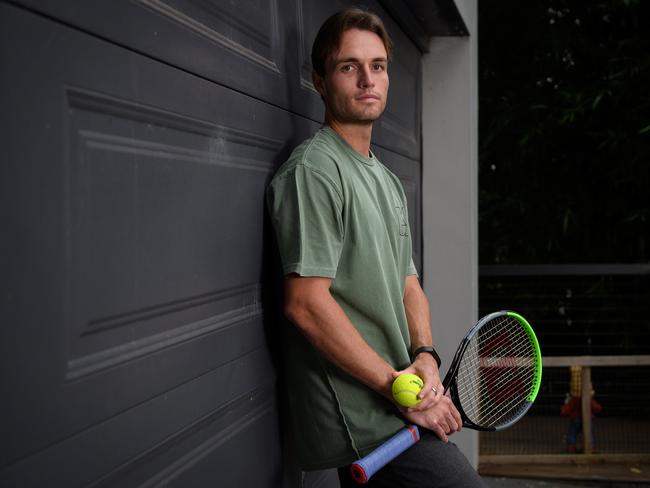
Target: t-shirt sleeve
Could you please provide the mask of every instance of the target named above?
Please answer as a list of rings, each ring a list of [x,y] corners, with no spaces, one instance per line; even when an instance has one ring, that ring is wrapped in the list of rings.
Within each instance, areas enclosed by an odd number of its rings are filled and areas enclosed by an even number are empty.
[[[295,168],[275,177],[267,189],[267,204],[275,232],[281,257],[284,274],[296,273],[302,276],[318,276],[335,278],[344,236],[344,228],[342,218],[343,199],[331,178],[316,169],[299,164]]]
[[[418,276],[418,273],[412,258],[411,257],[407,270],[407,276],[414,275]]]

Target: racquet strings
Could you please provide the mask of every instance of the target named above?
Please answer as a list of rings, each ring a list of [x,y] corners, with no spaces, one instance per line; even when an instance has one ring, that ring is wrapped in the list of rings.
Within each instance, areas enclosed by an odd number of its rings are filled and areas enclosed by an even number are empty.
[[[535,349],[525,329],[516,318],[505,315],[493,319],[482,326],[471,339],[462,357],[456,379],[456,393],[465,415],[473,423],[482,427],[491,428],[506,424],[516,418],[528,402],[527,398],[531,391],[535,380]]]

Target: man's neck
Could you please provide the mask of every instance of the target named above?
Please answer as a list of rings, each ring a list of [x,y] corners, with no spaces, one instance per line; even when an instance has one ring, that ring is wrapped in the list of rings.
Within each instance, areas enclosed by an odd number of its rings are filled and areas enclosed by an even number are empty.
[[[328,120],[326,117],[325,125],[330,127],[356,151],[364,157],[369,157],[370,153],[369,151],[372,132],[372,123],[364,124],[358,124],[342,123],[335,120]]]

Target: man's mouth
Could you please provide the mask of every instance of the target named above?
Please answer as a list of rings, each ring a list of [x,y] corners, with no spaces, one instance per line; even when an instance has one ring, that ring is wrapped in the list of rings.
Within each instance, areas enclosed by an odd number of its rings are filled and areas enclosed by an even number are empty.
[[[357,100],[365,101],[376,100],[380,100],[380,98],[379,96],[374,94],[369,93],[367,94],[362,94],[356,97]]]

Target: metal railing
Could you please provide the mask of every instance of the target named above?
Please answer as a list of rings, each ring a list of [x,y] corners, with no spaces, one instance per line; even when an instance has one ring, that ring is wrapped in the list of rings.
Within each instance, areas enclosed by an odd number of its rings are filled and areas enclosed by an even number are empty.
[[[512,428],[505,431],[480,435],[480,463],[555,464],[650,460],[650,318],[650,264],[569,264],[565,265],[492,265],[479,267],[479,305],[481,316],[500,308],[515,310],[527,318],[537,333],[544,358],[544,370],[540,394],[528,415]],[[567,453],[569,425],[560,412],[570,388],[571,366],[580,366],[582,435],[580,452]],[[592,422],[591,409],[591,392],[595,388],[597,401],[603,405],[603,412]],[[591,443],[595,435],[596,446]]]
[[[481,449],[479,459],[483,474],[511,475],[518,472],[516,466],[529,466],[531,474],[535,470],[532,466],[547,465],[586,465],[650,463],[650,420],[638,415],[628,417],[598,418],[601,449],[595,450],[593,445],[592,398],[593,378],[597,379],[599,368],[632,368],[647,369],[650,365],[650,355],[632,356],[609,356],[543,357],[544,375],[553,370],[563,370],[564,374],[572,367],[581,367],[579,395],[581,404],[580,412],[582,429],[582,450],[570,453],[555,451],[550,446],[558,448],[565,422],[557,410],[554,416],[537,416],[529,414],[511,428],[501,432],[480,434]],[[647,476],[642,480],[650,481]]]
[[[543,364],[545,368],[554,367],[566,367],[577,366],[581,368],[581,406],[580,413],[582,429],[583,449],[583,453],[588,455],[593,453],[593,448],[592,441],[593,437],[592,426],[592,398],[593,394],[592,367],[599,367],[608,366],[612,367],[633,366],[650,366],[650,355],[638,355],[636,356],[590,356],[568,357],[547,357],[543,358]]]

